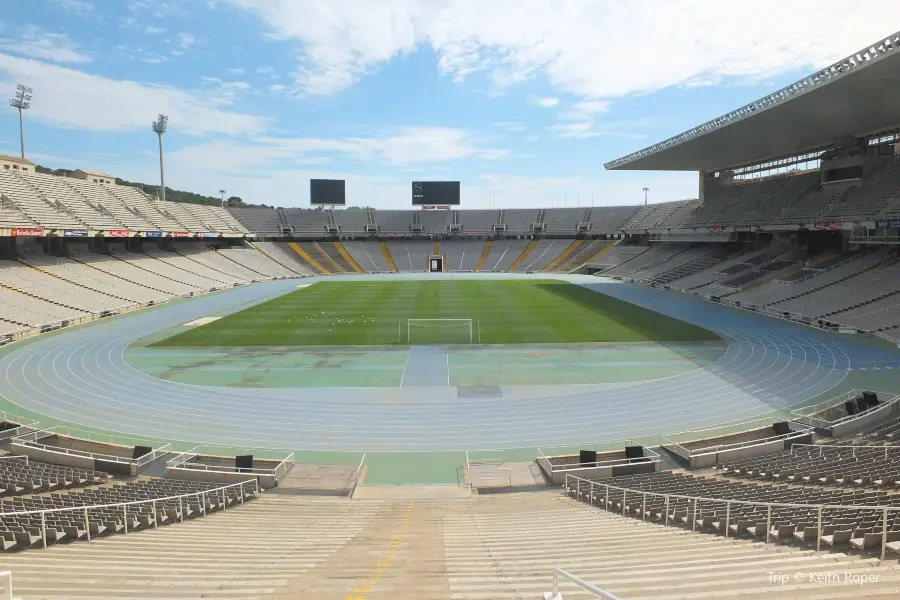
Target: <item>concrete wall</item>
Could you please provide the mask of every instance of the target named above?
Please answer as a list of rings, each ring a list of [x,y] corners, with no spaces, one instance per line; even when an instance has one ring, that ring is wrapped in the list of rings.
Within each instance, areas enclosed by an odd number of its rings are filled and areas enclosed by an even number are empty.
[[[880,424],[896,418],[900,415],[900,402],[893,403],[873,410],[855,419],[850,420],[835,426],[831,427],[831,431],[832,437],[839,437],[857,433],[874,427]]]
[[[203,470],[166,467],[166,477],[169,478],[193,481],[200,481],[215,482],[225,484],[239,483],[253,479],[257,480],[261,489],[268,489],[278,486],[274,476],[266,475],[258,475],[221,471],[209,471]]]
[[[49,463],[83,469],[94,469],[95,462],[93,458],[75,455],[71,455],[47,450],[19,443],[12,443],[10,446],[10,453],[17,455],[25,455],[32,459]]]

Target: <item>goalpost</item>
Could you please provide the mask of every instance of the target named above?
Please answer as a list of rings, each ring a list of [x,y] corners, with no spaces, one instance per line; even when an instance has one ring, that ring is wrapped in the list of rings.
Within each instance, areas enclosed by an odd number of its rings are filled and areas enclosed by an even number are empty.
[[[406,324],[406,342],[410,344],[424,345],[435,344],[465,344],[480,343],[480,328],[478,322],[471,319],[439,319],[407,319]],[[400,342],[404,341],[402,337],[402,328],[403,322],[400,322]]]

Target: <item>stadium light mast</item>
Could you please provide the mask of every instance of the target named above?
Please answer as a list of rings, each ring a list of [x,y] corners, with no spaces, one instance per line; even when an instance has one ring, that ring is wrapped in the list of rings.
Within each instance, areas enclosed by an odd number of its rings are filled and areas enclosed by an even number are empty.
[[[159,113],[157,120],[152,123],[152,130],[158,135],[159,143],[160,178],[161,179],[160,192],[160,200],[165,202],[165,188],[164,169],[163,146],[163,136],[166,132],[169,117]]]
[[[226,191],[225,189],[220,189],[219,191],[221,198],[221,205],[223,209],[224,207],[225,197]]]
[[[643,187],[642,190],[644,192],[645,200],[645,207],[648,203],[648,193],[650,189],[649,187]]]
[[[17,87],[17,91],[15,96],[8,101],[10,105],[18,110],[20,125],[20,150],[21,158],[25,159],[24,129],[23,118],[23,111],[29,109],[31,105],[30,101],[32,100],[33,88],[20,84]]]

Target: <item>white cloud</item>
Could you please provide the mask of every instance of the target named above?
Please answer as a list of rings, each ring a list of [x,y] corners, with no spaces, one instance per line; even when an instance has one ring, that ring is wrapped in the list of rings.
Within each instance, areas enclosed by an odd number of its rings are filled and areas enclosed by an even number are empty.
[[[188,49],[193,46],[199,44],[198,39],[194,36],[190,34],[186,33],[180,33],[178,37],[179,37],[179,46],[184,49]]]
[[[346,88],[392,59],[428,44],[437,53],[439,70],[457,79],[482,71],[497,86],[513,85],[542,75],[557,91],[581,97],[608,99],[721,77],[739,80],[756,79],[803,68],[824,66],[873,42],[879,36],[893,33],[900,18],[900,4],[894,0],[832,0],[823,14],[821,0],[758,0],[750,10],[739,4],[725,5],[719,0],[662,0],[634,3],[617,0],[503,0],[382,0],[375,2],[344,0],[228,0],[229,4],[251,11],[261,19],[274,39],[298,41],[299,66],[295,78],[307,93],[326,94]]]
[[[152,26],[147,26],[144,30],[144,32],[150,35],[156,35],[164,33],[168,30],[160,27]]]
[[[243,68],[230,68],[232,69],[228,69],[229,73],[241,75],[239,74],[245,74],[246,70]]]
[[[500,128],[506,131],[511,132],[521,132],[527,129],[526,125],[520,122],[505,121],[503,122],[496,122],[492,124],[495,127]]]
[[[545,108],[549,108],[555,106],[559,103],[559,99],[552,97],[544,97],[536,99],[536,103],[540,106]]]
[[[599,136],[601,134],[593,129],[594,125],[593,121],[588,120],[586,121],[578,121],[566,123],[562,123],[548,127],[547,130],[554,133],[559,137],[564,138],[585,139]]]
[[[84,63],[91,62],[91,57],[79,51],[77,45],[70,41],[65,34],[45,32],[35,27],[25,27],[19,40],[0,39],[0,51],[10,52],[32,58],[49,60],[54,62],[69,63]]]
[[[170,116],[172,129],[191,134],[259,134],[265,129],[266,121],[261,117],[229,111],[229,100],[216,94],[197,93],[170,87],[156,86],[128,80],[115,80],[37,61],[0,54],[0,87],[14,87],[16,83],[23,83],[37,89],[30,116],[50,124],[72,129],[117,132],[147,130],[152,119],[160,112]]]
[[[93,15],[95,7],[91,2],[84,0],[53,0],[53,3],[57,5],[64,10],[83,16]]]
[[[243,142],[226,141],[214,141],[185,148],[169,153],[173,160],[199,171],[228,172],[238,174],[252,174],[264,170],[276,170],[297,162],[322,162],[323,157],[338,156],[347,161],[393,167],[431,165],[472,158],[487,160],[504,158],[508,153],[504,149],[485,147],[466,130],[436,127],[402,128],[383,137],[355,137],[336,139],[312,138],[282,138],[259,136]]]

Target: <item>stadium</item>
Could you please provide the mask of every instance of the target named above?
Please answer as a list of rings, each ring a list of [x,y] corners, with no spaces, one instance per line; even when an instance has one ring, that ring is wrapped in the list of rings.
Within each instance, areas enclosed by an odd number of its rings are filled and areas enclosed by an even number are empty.
[[[413,209],[346,208],[343,181],[313,180],[311,208],[222,207],[166,201],[86,168],[67,178],[38,172],[30,159],[0,155],[0,398],[2,415],[0,577],[8,598],[657,598],[896,598],[900,590],[900,451],[900,280],[900,34],[896,34],[744,107],[605,165],[610,170],[698,172],[699,198],[635,206],[471,210],[459,206],[459,182],[411,182]]]

